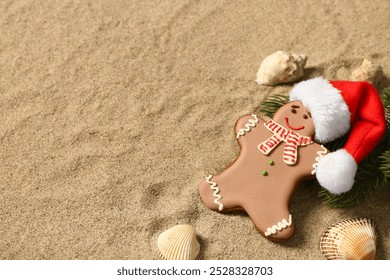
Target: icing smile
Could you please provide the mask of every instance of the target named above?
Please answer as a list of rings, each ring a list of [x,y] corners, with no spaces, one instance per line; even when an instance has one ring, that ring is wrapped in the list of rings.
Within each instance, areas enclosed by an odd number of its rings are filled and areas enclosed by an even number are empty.
[[[289,124],[289,121],[287,117],[284,118],[286,123],[287,127],[293,130],[301,130],[305,128],[305,126],[302,126],[304,125],[298,127],[294,127]]]

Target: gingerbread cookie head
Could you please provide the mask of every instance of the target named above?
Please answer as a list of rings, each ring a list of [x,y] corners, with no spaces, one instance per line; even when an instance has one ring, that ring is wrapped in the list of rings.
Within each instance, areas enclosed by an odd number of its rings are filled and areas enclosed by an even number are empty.
[[[302,102],[298,101],[292,101],[281,107],[275,114],[273,118],[274,121],[282,125],[288,129],[297,133],[301,135],[307,136],[311,136],[315,133],[315,129],[313,120],[310,111],[304,106]]]
[[[299,147],[308,145],[313,143],[312,136],[314,132],[314,124],[311,118],[311,114],[300,101],[293,101],[281,107],[275,114],[273,119],[266,122],[265,127],[273,134],[268,138],[259,144],[258,148],[264,155],[268,155],[282,142],[284,142],[283,147],[283,162],[288,165],[295,165],[298,161],[298,151]]]

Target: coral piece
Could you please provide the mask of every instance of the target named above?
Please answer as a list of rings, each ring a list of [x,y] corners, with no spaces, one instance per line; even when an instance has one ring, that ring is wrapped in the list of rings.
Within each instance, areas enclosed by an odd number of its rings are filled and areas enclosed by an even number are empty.
[[[378,64],[374,64],[374,63],[366,59],[364,59],[361,65],[357,68],[351,73],[351,80],[354,81],[367,81],[371,83],[372,85],[377,86],[383,77],[383,71],[382,67]]]
[[[257,73],[257,77],[256,82],[261,85],[268,85],[272,86],[277,84],[291,82],[296,81],[303,77],[304,72],[304,68],[307,60],[307,55],[303,54],[291,54],[284,51],[278,51],[266,57],[261,64],[259,69]]]
[[[322,236],[320,242],[320,249],[327,259],[332,260],[338,259],[339,260],[371,260],[375,259],[376,249],[376,240],[375,225],[371,220],[363,218],[364,219],[352,219],[337,223],[328,228]]]

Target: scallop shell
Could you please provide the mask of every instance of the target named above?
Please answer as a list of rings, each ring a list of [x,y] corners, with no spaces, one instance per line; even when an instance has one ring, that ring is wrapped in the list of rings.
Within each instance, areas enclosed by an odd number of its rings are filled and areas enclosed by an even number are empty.
[[[383,78],[383,71],[382,67],[378,64],[374,64],[374,63],[366,59],[364,59],[361,65],[357,68],[351,73],[351,80],[354,81],[367,81],[371,83],[372,85],[377,86],[382,78]]]
[[[352,219],[343,221],[330,226],[323,234],[320,241],[320,251],[330,260],[338,259],[345,260],[368,260],[375,259],[376,249],[376,236],[375,225],[371,220],[364,218],[360,218],[358,219]]]
[[[284,51],[278,51],[266,57],[262,62],[257,73],[257,77],[256,82],[261,85],[273,85],[290,82],[296,81],[303,77],[304,72],[304,68],[306,64],[307,59],[307,55],[303,54],[291,54]]]
[[[197,241],[195,229],[190,225],[177,225],[165,231],[160,234],[157,240],[157,244],[160,255],[162,259],[169,260],[194,260],[200,258],[200,245],[198,241]]]

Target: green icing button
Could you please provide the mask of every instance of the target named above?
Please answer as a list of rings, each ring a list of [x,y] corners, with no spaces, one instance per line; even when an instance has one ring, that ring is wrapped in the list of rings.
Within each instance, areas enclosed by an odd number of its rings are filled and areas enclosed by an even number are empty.
[[[262,173],[263,176],[267,176],[268,174],[269,173],[265,170],[263,170]]]
[[[269,163],[270,166],[274,166],[274,164],[275,164],[273,160],[270,160]]]

